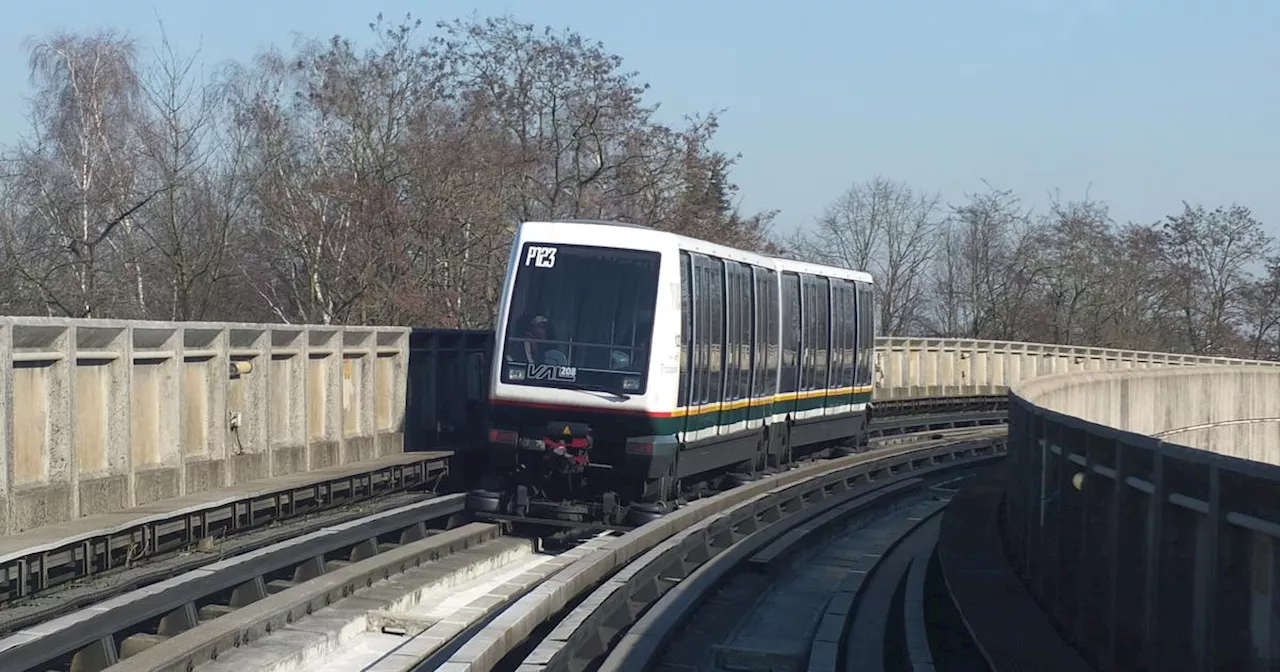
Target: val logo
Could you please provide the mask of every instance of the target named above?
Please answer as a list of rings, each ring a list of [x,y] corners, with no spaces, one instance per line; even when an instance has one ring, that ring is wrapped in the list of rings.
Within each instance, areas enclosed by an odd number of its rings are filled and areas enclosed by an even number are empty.
[[[532,380],[560,380],[572,382],[576,380],[576,368],[569,366],[560,366],[548,364],[530,364],[528,367],[528,378]]]
[[[571,436],[571,432],[570,428],[566,425],[562,430],[562,434],[566,436]]]

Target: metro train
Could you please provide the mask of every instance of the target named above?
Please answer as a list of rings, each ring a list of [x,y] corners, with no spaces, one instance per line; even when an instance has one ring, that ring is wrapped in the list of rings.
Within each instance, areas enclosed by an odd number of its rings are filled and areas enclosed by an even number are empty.
[[[473,510],[497,515],[638,525],[666,513],[682,499],[788,467],[800,458],[864,444],[870,419],[874,344],[874,283],[869,273],[764,256],[631,223],[571,220],[521,223],[515,235],[497,319],[488,394],[488,435],[483,447],[483,479],[467,498]]]

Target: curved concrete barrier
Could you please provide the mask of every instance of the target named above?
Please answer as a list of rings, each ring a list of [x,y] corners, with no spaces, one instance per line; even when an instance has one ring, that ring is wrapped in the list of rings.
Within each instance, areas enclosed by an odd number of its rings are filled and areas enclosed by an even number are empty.
[[[1003,529],[1008,554],[1038,602],[1090,662],[1101,669],[1274,669],[1280,658],[1280,562],[1276,553],[1280,522],[1280,369],[1255,365],[1099,372],[1048,376],[1013,385],[1009,395],[1009,468]]]
[[[1280,368],[1269,366],[1206,367],[1153,369],[1142,371],[1109,371],[1044,377],[1015,385],[1011,393],[1040,407],[1111,428],[1159,437],[1168,442],[1250,460],[1280,465]]]
[[[1117,349],[975,339],[880,337],[876,339],[874,399],[882,401],[934,397],[1005,395],[1010,385],[1060,373],[1176,367],[1238,365],[1280,367],[1280,362],[1276,362]]]

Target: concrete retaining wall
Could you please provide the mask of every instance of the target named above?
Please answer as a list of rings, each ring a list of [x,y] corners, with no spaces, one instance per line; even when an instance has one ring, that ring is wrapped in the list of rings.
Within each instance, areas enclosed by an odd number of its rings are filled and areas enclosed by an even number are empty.
[[[1116,371],[1045,377],[1013,386],[1013,394],[1036,406],[1115,429],[1162,438],[1167,442],[1249,460],[1280,465],[1280,367],[1233,366],[1122,372]]]
[[[1219,357],[1203,357],[1153,352],[969,339],[928,339],[884,337],[876,340],[877,348],[873,399],[880,400],[961,396],[1004,395],[1010,385],[1047,375],[1081,371],[1144,369],[1155,367],[1222,365],[1280,366],[1280,362],[1265,362]]]
[[[7,533],[253,480],[358,461],[402,450],[409,329],[22,318],[0,318],[0,440],[5,448],[0,455],[0,531]]]

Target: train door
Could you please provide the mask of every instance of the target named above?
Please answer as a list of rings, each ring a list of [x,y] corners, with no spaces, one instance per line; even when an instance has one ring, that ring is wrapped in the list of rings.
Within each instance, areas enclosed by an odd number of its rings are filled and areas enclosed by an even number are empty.
[[[780,314],[781,323],[781,356],[778,403],[774,413],[781,415],[794,414],[797,407],[796,401],[800,388],[802,326],[800,280],[798,274],[791,272],[783,272],[782,279]]]
[[[752,373],[750,391],[751,402],[748,417],[752,428],[760,427],[769,415],[777,380],[777,286],[776,273],[768,268],[752,267],[752,305],[754,316],[752,335]]]
[[[696,253],[688,253],[688,285],[691,289],[689,319],[690,324],[688,394],[685,409],[684,439],[686,443],[716,436],[720,422],[720,406],[724,388],[724,303],[724,269],[721,261]]]
[[[693,430],[689,422],[693,407],[697,405],[693,401],[693,386],[695,366],[695,338],[696,322],[695,318],[692,261],[689,252],[681,250],[679,254],[681,296],[681,343],[677,403],[678,414],[676,423],[679,440],[685,442],[693,440],[689,435]]]

